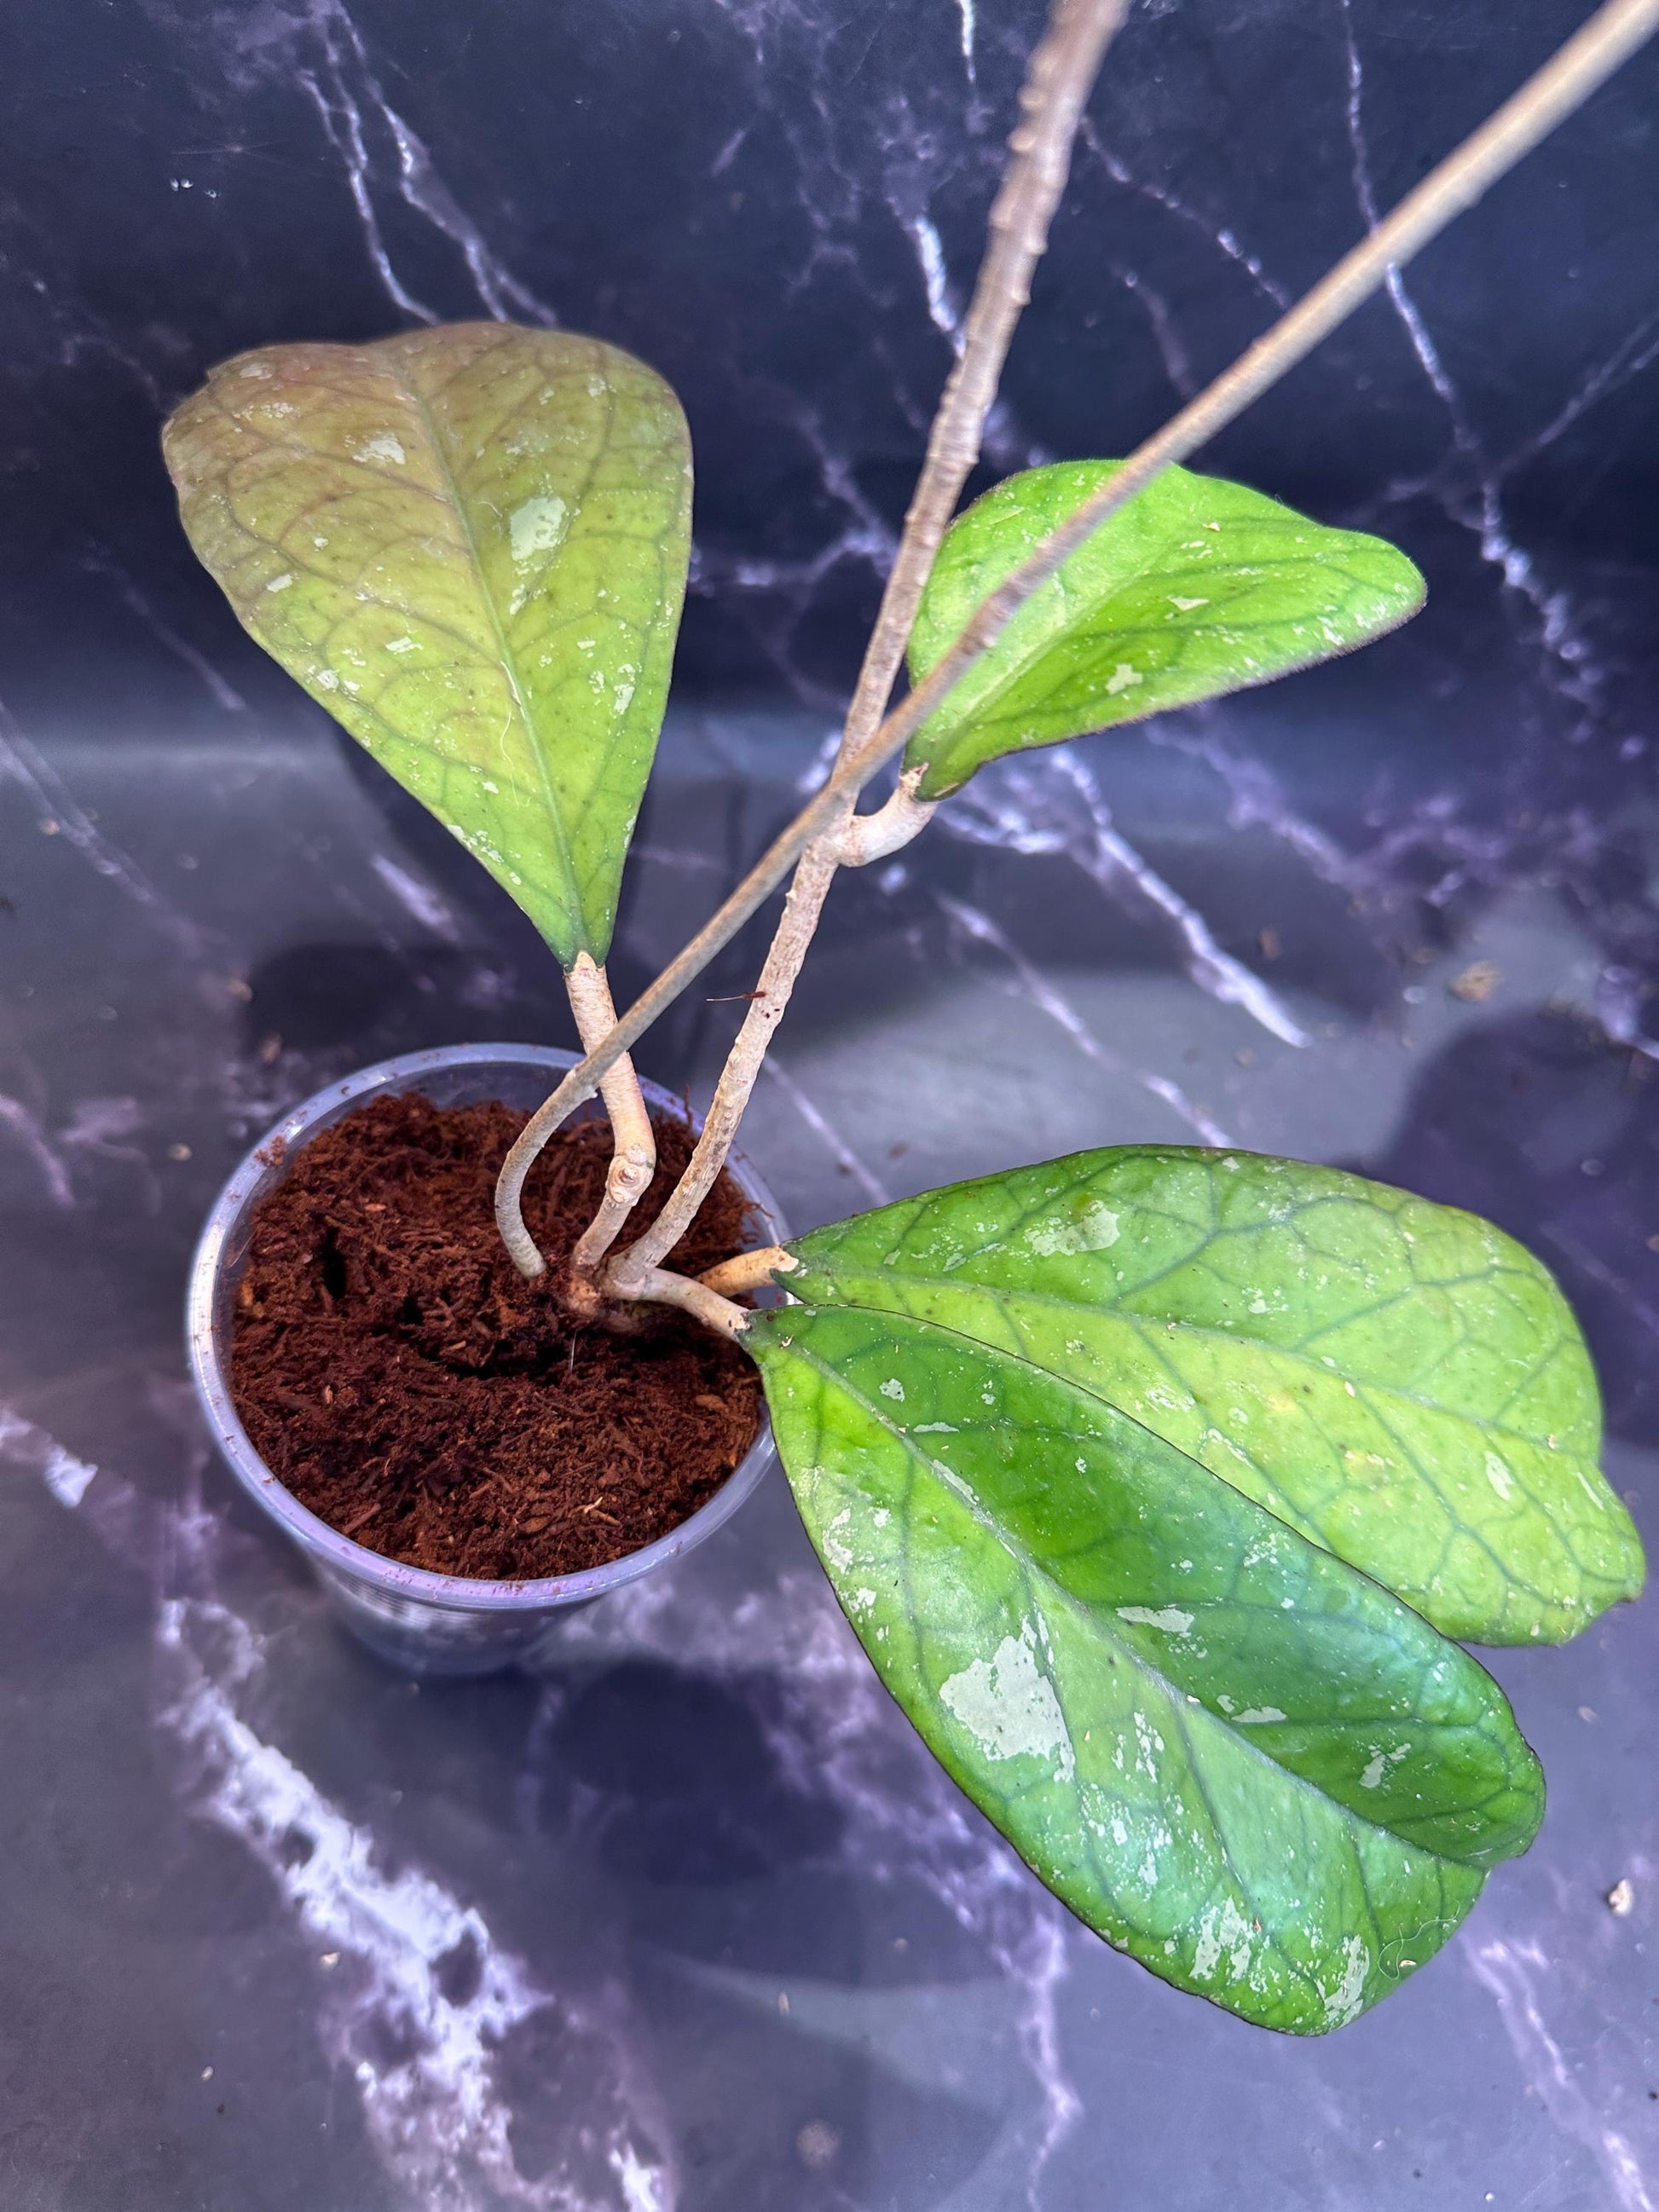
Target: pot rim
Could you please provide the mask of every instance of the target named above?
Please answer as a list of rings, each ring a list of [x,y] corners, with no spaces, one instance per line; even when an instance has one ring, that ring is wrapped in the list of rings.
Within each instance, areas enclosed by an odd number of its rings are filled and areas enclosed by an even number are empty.
[[[230,1244],[283,1158],[352,1103],[375,1092],[416,1086],[422,1078],[459,1067],[507,1062],[544,1068],[556,1078],[578,1063],[579,1054],[562,1048],[488,1042],[431,1048],[382,1060],[315,1092],[284,1113],[250,1149],[222,1188],[208,1216],[190,1265],[185,1307],[186,1358],[199,1403],[220,1450],[243,1488],[319,1564],[395,1595],[470,1613],[517,1613],[580,1603],[639,1578],[713,1534],[748,1499],[772,1462],[770,1425],[764,1414],[754,1443],[714,1497],[665,1535],[612,1561],[565,1576],[507,1581],[451,1576],[395,1561],[342,1534],[296,1499],[263,1462],[239,1418],[214,1338],[215,1300],[223,1271],[241,1261]],[[773,1232],[757,1242],[780,1242],[787,1232],[769,1188],[746,1159],[734,1151],[727,1164]],[[644,1078],[641,1085],[651,1106],[685,1118],[684,1101]],[[270,1153],[280,1140],[283,1152],[274,1163]]]

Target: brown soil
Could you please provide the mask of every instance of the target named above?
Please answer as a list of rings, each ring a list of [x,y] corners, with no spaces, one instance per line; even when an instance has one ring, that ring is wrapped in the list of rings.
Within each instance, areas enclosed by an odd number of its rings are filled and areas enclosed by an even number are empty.
[[[312,1139],[255,1211],[233,1334],[232,1387],[240,1417],[268,1468],[298,1499],[343,1534],[399,1562],[468,1577],[523,1580],[599,1566],[669,1532],[713,1495],[752,1443],[761,1419],[758,1375],[738,1348],[666,1308],[629,1308],[644,1330],[628,1335],[575,1322],[556,1297],[565,1257],[599,1205],[611,1148],[606,1123],[584,1121],[557,1133],[529,1181],[525,1218],[550,1264],[534,1285],[521,1279],[500,1243],[490,1206],[496,1170],[526,1117],[498,1103],[441,1109],[414,1095],[380,1098]],[[667,1264],[695,1275],[749,1241],[744,1194],[724,1176]],[[691,1148],[683,1123],[658,1119],[659,1172],[635,1218],[641,1228],[654,1217]]]

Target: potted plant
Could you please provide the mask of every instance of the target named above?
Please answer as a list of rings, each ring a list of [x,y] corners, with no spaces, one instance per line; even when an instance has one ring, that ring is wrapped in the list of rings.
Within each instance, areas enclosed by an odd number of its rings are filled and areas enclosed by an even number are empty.
[[[191,1327],[198,1382],[233,1462],[374,1641],[417,1664],[495,1665],[542,1635],[550,1612],[669,1557],[733,1510],[765,1465],[760,1390],[803,1518],[843,1607],[884,1680],[951,1774],[1081,1918],[1166,1978],[1265,2026],[1315,2033],[1351,2021],[1433,1954],[1542,1817],[1542,1775],[1498,1686],[1457,1642],[1560,1641],[1642,1583],[1636,1533],[1598,1469],[1599,1402],[1587,1351],[1560,1292],[1536,1260],[1484,1221],[1331,1170],[1216,1149],[1120,1145],[931,1191],[787,1242],[732,1143],[835,873],[894,852],[986,761],[1254,684],[1364,642],[1415,611],[1422,580],[1400,551],[1178,465],[1516,158],[1659,24],[1659,0],[1616,0],[1219,381],[1128,459],[1066,462],[1014,476],[955,515],[1118,3],[1058,0],[1031,67],[975,300],[832,772],[717,915],[619,1022],[604,972],[619,881],[664,708],[690,546],[690,443],[674,395],[648,368],[600,341],[496,323],[428,328],[365,345],[275,345],[225,362],[168,422],[165,443],[189,537],[247,628],[471,852],[536,922],[562,965],[586,1058],[489,1045],[386,1064],[301,1107],[232,1180],[198,1256]],[[793,869],[781,919],[702,1128],[636,1077],[628,1053],[649,1023]],[[855,801],[890,763],[897,781],[872,812]]]

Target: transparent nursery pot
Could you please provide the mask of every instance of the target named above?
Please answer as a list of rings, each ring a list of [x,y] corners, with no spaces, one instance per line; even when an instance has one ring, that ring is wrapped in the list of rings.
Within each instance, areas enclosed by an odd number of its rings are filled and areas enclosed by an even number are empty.
[[[669,1534],[606,1565],[564,1576],[516,1581],[470,1579],[416,1568],[382,1556],[340,1534],[299,1503],[258,1456],[235,1410],[228,1377],[234,1297],[246,1255],[252,1213],[260,1199],[282,1180],[293,1153],[345,1115],[378,1096],[417,1091],[441,1107],[495,1101],[527,1111],[541,1103],[576,1058],[568,1050],[507,1044],[474,1044],[411,1054],[376,1064],[321,1091],[283,1116],[234,1172],[210,1214],[191,1265],[186,1306],[186,1343],[191,1371],[207,1421],[232,1472],[257,1504],[302,1552],[339,1619],[361,1642],[392,1663],[420,1674],[475,1674],[535,1662],[550,1650],[566,1609],[594,1601],[678,1559],[719,1530],[752,1493],[774,1461],[770,1429],[764,1422],[754,1443],[715,1495]],[[749,1164],[734,1153],[728,1170],[757,1209],[752,1243],[764,1245],[787,1233],[768,1189]],[[646,1081],[646,1097],[657,1113],[684,1118],[684,1103]],[[591,1103],[572,1119],[586,1118],[602,1109]]]

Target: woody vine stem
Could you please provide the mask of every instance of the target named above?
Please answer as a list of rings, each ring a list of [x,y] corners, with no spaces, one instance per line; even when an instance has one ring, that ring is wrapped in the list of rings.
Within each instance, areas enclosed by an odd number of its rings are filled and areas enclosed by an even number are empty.
[[[581,1243],[600,1286],[615,1297],[678,1304],[728,1336],[740,1335],[748,1316],[726,1294],[756,1287],[781,1254],[741,1255],[696,1284],[660,1267],[719,1175],[810,944],[834,873],[895,851],[922,829],[934,809],[914,795],[920,770],[904,775],[885,805],[863,817],[854,811],[861,789],[902,750],[1024,604],[1083,544],[1170,465],[1186,458],[1236,418],[1595,91],[1659,26],[1659,0],[1608,0],[1570,40],[1224,373],[1143,444],[977,607],[959,637],[897,708],[885,713],[929,569],[978,452],[985,419],[1064,184],[1084,106],[1128,0],[1056,0],[1028,69],[1007,168],[990,217],[987,247],[957,363],[947,383],[830,777],[715,914],[626,1013],[597,1038],[578,1012],[586,1055],[527,1123],[503,1165],[495,1200],[497,1224],[516,1267],[532,1278],[546,1266],[522,1218],[523,1185],[532,1163],[565,1117],[602,1089],[636,1041],[794,868],[795,874],[750,1006],[729,1054],[692,1159],[651,1230],[599,1266],[639,1194],[623,1168],[630,1141],[621,1123],[604,1206]]]

